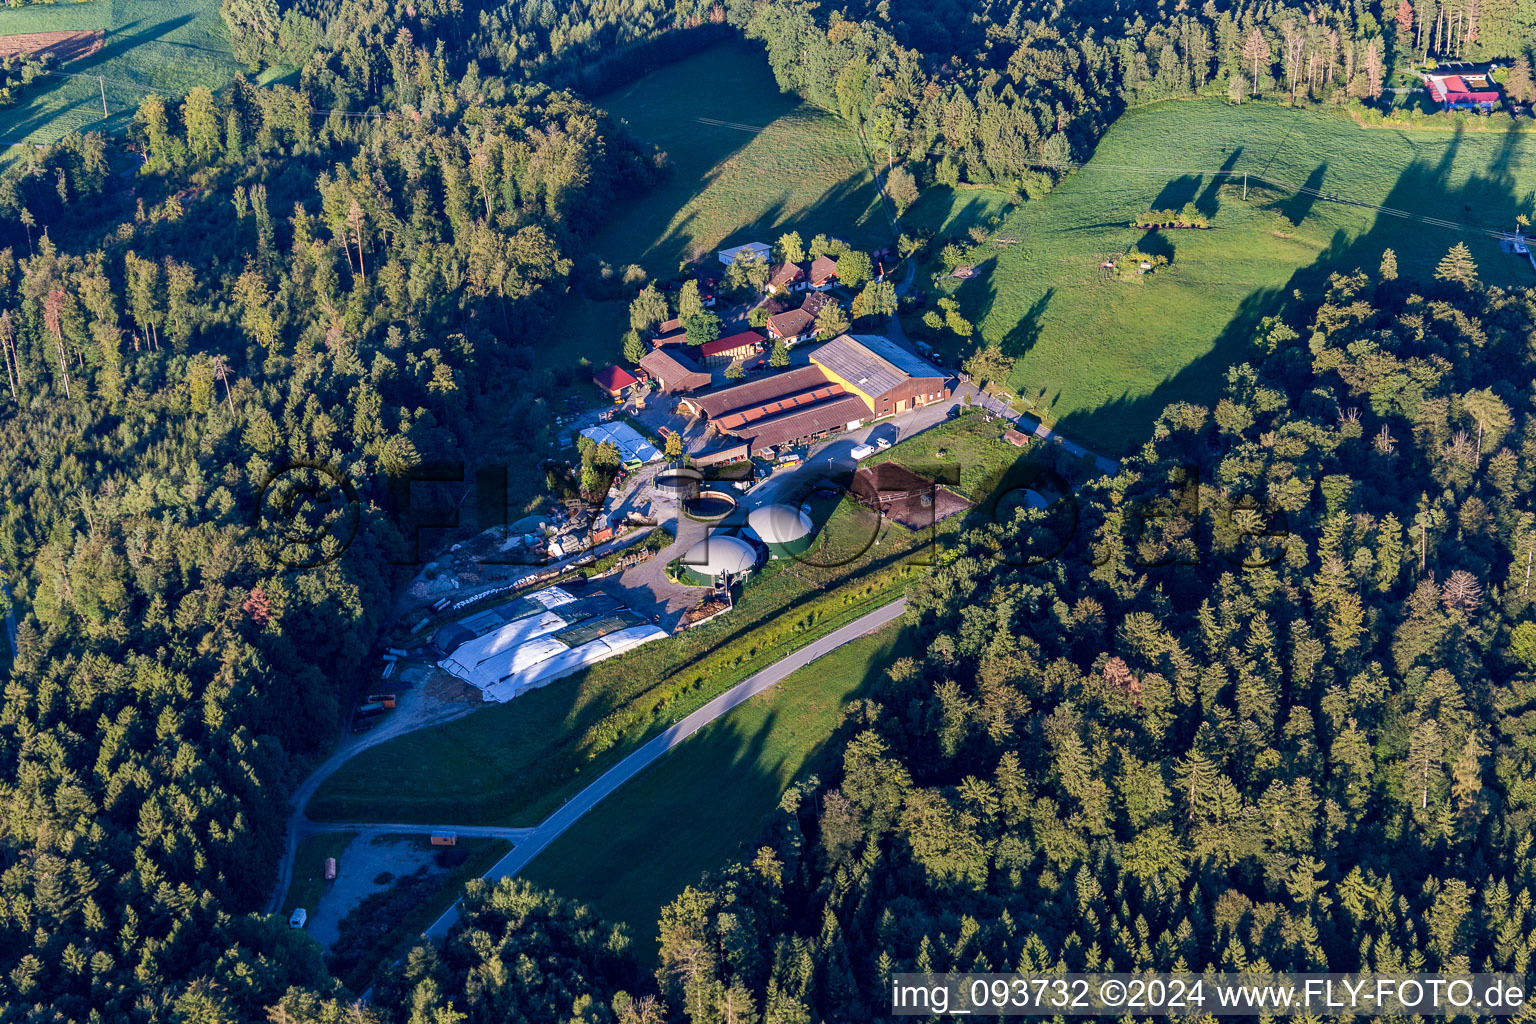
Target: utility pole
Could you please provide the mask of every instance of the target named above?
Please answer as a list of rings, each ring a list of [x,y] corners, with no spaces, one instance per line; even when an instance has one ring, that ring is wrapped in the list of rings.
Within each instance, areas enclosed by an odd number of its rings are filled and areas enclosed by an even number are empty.
[[[103,112],[103,121],[107,120],[109,116],[104,86],[104,76],[98,76]]]

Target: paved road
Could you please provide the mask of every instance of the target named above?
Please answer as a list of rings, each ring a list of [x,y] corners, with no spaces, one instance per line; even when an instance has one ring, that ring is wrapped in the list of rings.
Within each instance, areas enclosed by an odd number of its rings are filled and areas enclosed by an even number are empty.
[[[434,825],[368,822],[364,823],[324,822],[310,824],[310,833],[337,832],[356,832],[361,833],[427,835],[439,832],[450,832],[462,837],[500,838],[515,842],[523,840],[534,831],[534,827],[517,827],[439,824]]]
[[[899,619],[906,609],[905,597],[896,599],[791,654],[721,694],[652,739],[571,798],[566,804],[533,829],[514,849],[483,876],[491,880],[515,876],[586,812],[694,733],[752,697],[780,683],[787,676],[841,646]],[[459,917],[457,902],[423,933],[434,941],[443,941]]]
[[[381,725],[361,735],[347,734],[336,750],[300,784],[290,797],[291,810],[286,829],[286,842],[268,912],[277,914],[291,881],[294,861],[298,847],[304,838],[317,832],[376,827],[371,825],[363,826],[316,825],[305,817],[305,808],[319,786],[344,764],[363,751],[415,729],[446,722],[470,713],[477,705],[465,703],[445,706],[425,715],[416,716],[392,715]]]

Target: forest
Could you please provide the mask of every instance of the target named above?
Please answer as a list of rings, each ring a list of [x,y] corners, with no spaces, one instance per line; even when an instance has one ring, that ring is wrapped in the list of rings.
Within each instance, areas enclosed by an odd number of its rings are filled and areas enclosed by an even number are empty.
[[[863,1019],[878,1012],[883,977],[899,969],[1222,967],[1527,970],[1532,943],[1532,558],[1536,423],[1519,380],[1536,371],[1530,296],[1482,286],[1466,251],[1449,253],[1434,281],[1399,280],[1392,255],[1274,313],[1208,406],[1172,406],[1140,455],[1059,510],[977,528],[908,599],[925,658],[899,660],[833,737],[841,769],[795,787],[745,857],[692,887],[662,915],[660,969],[641,969],[629,935],[521,882],[471,886],[464,926],[441,951],[423,947],[361,1007],[327,973],[314,944],[263,916],[289,788],[338,733],[343,681],[379,633],[406,540],[386,513],[388,484],[423,460],[463,457],[501,379],[537,393],[557,372],[532,343],[608,204],[655,184],[666,160],[618,127],[580,91],[626,70],[582,78],[589,56],[631,46],[660,61],[691,32],[740,31],[763,43],[781,85],[835,111],[930,181],[1000,181],[1034,195],[1082,158],[1121,108],[1244,77],[1244,93],[1321,104],[1371,96],[1400,53],[1508,55],[1531,39],[1518,5],[1216,6],[1180,11],[1074,4],[533,3],[465,7],[456,0],[304,0],[286,12],[256,3],[228,18],[252,64],[295,61],[294,83],[145,98],[130,134],[142,167],[97,133],[27,153],[0,176],[1,552],[17,638],[0,712],[0,1021],[798,1021]],[[358,492],[366,525],[351,548],[294,566],[254,535],[250,504],[276,472],[328,466]],[[513,441],[536,446],[546,418],[536,406]]]
[[[907,162],[925,182],[999,184],[1025,196],[1039,196],[1090,154],[1095,142],[1124,108],[1169,98],[1213,92],[1238,103],[1261,97],[1290,103],[1344,106],[1382,100],[1392,69],[1428,59],[1516,59],[1508,85],[1511,99],[1536,100],[1527,50],[1536,34],[1536,13],[1511,0],[1403,0],[1303,7],[1270,0],[1176,6],[1145,3],[1103,4],[1057,0],[810,3],[805,0],[643,0],[636,2],[521,0],[480,4],[435,0],[400,8],[369,0],[304,0],[252,43],[236,25],[236,42],[302,64],[305,87],[325,104],[345,109],[380,101],[416,107],[421,101],[410,54],[432,38],[431,56],[451,74],[494,75],[601,91],[629,81],[722,31],[736,30],[763,45],[780,87],[848,120],[871,145]]]
[[[136,123],[149,157],[141,175],[120,176],[103,136],[74,137],[7,172],[0,184],[7,247],[0,251],[0,344],[4,357],[4,501],[0,537],[18,640],[0,723],[6,861],[0,945],[2,1018],[82,1021],[261,1019],[290,986],[332,987],[314,945],[279,921],[250,915],[269,895],[289,790],[305,761],[335,741],[349,672],[374,642],[407,545],[387,508],[387,483],[423,458],[461,458],[489,380],[546,374],[524,338],[563,289],[580,239],[613,193],[644,188],[653,166],[600,112],[566,91],[496,83],[442,92],[434,119],[317,117],[306,92],[237,84],[225,96],[198,89],[179,103],[147,98]],[[252,530],[251,509],[265,481],[292,466],[328,466],[355,487],[368,522],[345,557],[286,562]],[[423,88],[435,88],[430,55],[417,54]]]

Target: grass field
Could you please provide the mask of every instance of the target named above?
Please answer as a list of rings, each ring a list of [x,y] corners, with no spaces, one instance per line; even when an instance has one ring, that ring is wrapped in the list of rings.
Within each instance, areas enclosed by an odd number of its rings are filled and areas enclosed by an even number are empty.
[[[616,201],[609,220],[588,249],[616,268],[639,263],[653,278],[674,276],[681,259],[752,239],[772,243],[782,233],[797,229],[808,243],[813,234],[826,233],[869,248],[894,240],[857,138],[846,123],[780,92],[759,45],[743,42],[718,45],[595,100],[643,142],[654,143],[667,153],[672,171],[666,181],[641,197]],[[549,333],[562,351],[601,362],[614,360],[627,325],[627,301],[588,302],[574,295]],[[700,118],[736,126],[702,123]]]
[[[114,130],[130,122],[141,99],[152,90],[174,100],[199,83],[216,87],[229,80],[240,67],[230,54],[228,33],[220,14],[218,0],[90,0],[84,3],[61,3],[0,10],[0,36],[41,32],[102,30],[107,34],[101,52],[58,68],[63,74],[41,79],[24,88],[16,104],[0,109],[0,138],[7,142],[41,143],[53,141],[72,131],[102,127],[102,91],[104,85],[109,116],[105,126]]]
[[[898,629],[892,627],[844,646],[708,726],[581,819],[522,873],[529,879],[569,897],[593,904],[606,919],[628,923],[639,952],[654,959],[659,909],[707,871],[719,869],[750,839],[792,781],[824,767],[828,740],[848,702],[868,689],[902,646]]]
[[[1244,358],[1258,320],[1280,311],[1294,288],[1315,291],[1333,269],[1375,271],[1384,247],[1395,248],[1402,276],[1427,275],[1452,244],[1464,240],[1472,249],[1486,282],[1536,284],[1532,265],[1499,252],[1495,241],[1476,231],[1458,231],[1306,196],[1286,188],[1257,188],[1243,201],[1243,171],[1375,204],[1483,228],[1512,229],[1516,212],[1531,212],[1536,181],[1536,134],[1363,128],[1341,113],[1202,100],[1164,103],[1125,114],[1100,143],[1091,161],[1049,196],[1019,206],[996,232],[1019,242],[992,250],[980,276],[967,282],[947,281],[985,338],[1019,360],[1010,382],[1066,435],[1114,457],[1139,446],[1156,414],[1171,401],[1210,402],[1225,366]],[[1191,200],[1213,217],[1213,230],[1140,232],[1127,224],[1149,208],[1177,208]],[[1127,282],[1098,269],[1103,259],[1135,246],[1170,257],[1171,266]]]

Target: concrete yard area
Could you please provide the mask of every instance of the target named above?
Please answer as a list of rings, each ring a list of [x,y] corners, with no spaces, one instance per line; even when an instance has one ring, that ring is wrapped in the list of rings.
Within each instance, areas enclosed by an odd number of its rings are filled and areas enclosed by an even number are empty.
[[[350,843],[338,858],[338,876],[329,884],[315,907],[309,909],[308,932],[328,953],[338,939],[341,922],[367,897],[386,890],[397,881],[425,868],[429,874],[447,872],[435,865],[434,850],[419,836],[391,835],[370,832],[360,835]]]

